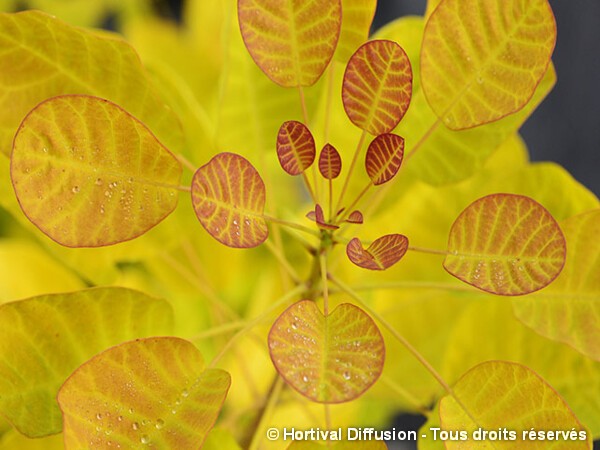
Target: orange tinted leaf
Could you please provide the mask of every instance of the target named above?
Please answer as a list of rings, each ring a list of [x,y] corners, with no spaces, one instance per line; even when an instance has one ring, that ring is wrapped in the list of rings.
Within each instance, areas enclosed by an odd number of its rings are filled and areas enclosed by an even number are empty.
[[[358,47],[368,40],[369,34],[373,20],[377,4],[377,0],[342,0],[342,22],[340,36],[335,55],[335,59],[345,64]]]
[[[264,211],[265,199],[265,185],[259,174],[249,161],[239,155],[231,153],[220,153],[211,159],[208,163],[197,170],[192,181],[192,201],[197,217],[208,233],[220,242],[230,247],[243,248],[255,247],[265,241],[268,235],[268,228],[262,215]]]
[[[386,40],[374,40],[364,44],[353,54],[349,61],[344,74],[342,89],[342,98],[345,111],[352,122],[360,128],[372,134],[377,135],[391,131],[399,122],[406,112],[410,103],[412,88],[412,71],[409,59],[404,51],[397,43]]]
[[[171,213],[177,204],[177,192],[182,170],[179,162],[142,123],[115,104],[101,98],[79,95],[71,95],[51,98],[39,104],[25,117],[15,136],[11,160],[11,176],[15,192],[24,213],[41,231],[60,244],[70,247],[94,247],[108,245],[135,238],[154,226]]]
[[[427,100],[438,117],[451,129],[464,129],[494,121],[523,108],[529,101],[547,69],[556,39],[556,26],[553,14],[547,0],[508,0],[493,2],[478,0],[444,0],[432,13],[426,25],[421,52],[421,80]]]
[[[339,226],[327,223],[325,219],[323,210],[319,203],[315,205],[315,210],[308,213],[306,217],[316,222],[319,228],[329,230],[334,230],[339,228]]]
[[[477,448],[544,450],[548,449],[573,450],[591,450],[591,438],[562,397],[534,371],[520,364],[503,361],[489,361],[476,366],[467,372],[456,384],[453,388],[454,395],[460,400],[460,404],[450,394],[440,399],[439,410],[442,430],[463,430],[473,437],[473,432],[480,428],[487,431],[504,429],[516,432],[515,439],[485,439],[473,444],[472,439],[468,441],[445,441],[446,450],[459,450]],[[539,440],[531,438],[523,439],[523,433],[533,430],[537,433],[553,430],[575,431],[579,437],[579,432],[587,433],[587,440],[564,438],[556,433],[553,440],[549,434]]]
[[[356,224],[362,224],[364,220],[363,215],[360,211],[356,210],[352,212],[351,212],[347,219],[346,218],[346,222]]]
[[[79,367],[62,386],[58,395],[58,401],[63,413],[65,441],[65,449],[75,449],[93,447],[140,448],[146,445],[156,448],[200,449],[203,442],[216,420],[230,385],[230,377],[227,372],[217,369],[205,369],[201,354],[193,344],[178,338],[160,337],[131,341],[106,350]]]
[[[342,162],[341,157],[338,151],[331,144],[326,144],[321,151],[319,158],[319,171],[323,177],[330,180],[338,177],[341,171],[342,166]]]
[[[271,358],[278,372],[292,388],[314,401],[322,403],[338,403],[355,399],[367,390],[380,376],[383,366],[385,354],[384,342],[380,332],[371,318],[359,308],[350,304],[341,304],[327,316],[323,315],[313,301],[303,300],[289,307],[274,323],[268,337]]]
[[[541,289],[554,280],[562,270],[566,255],[566,244],[561,229],[549,212],[540,204],[527,196],[508,194],[493,194],[477,200],[467,207],[458,217],[451,228],[448,245],[448,254],[444,261],[444,267],[449,273],[465,282],[485,291],[500,295],[522,295]]]
[[[365,251],[359,238],[354,238],[349,242],[346,248],[347,255],[351,262],[360,267],[372,270],[384,270],[396,263],[403,257],[408,248],[408,241],[407,237],[399,234],[389,234],[376,239]]]
[[[398,171],[403,160],[404,148],[404,139],[398,135],[392,134],[383,134],[376,137],[370,144],[366,153],[365,165],[367,173],[374,185],[381,185],[392,179]]]
[[[313,441],[295,441],[286,449],[289,450],[352,450],[387,450],[388,448],[383,441],[370,440],[368,441],[341,441],[337,442],[333,441],[328,441],[325,443],[321,443]]]
[[[238,0],[238,16],[243,40],[251,56],[264,73],[274,82],[284,87],[310,86],[318,80],[333,56],[339,36],[341,23],[341,0],[322,1],[300,0],[294,2],[277,0]]]
[[[312,165],[315,158],[316,152],[314,139],[309,129],[302,123],[295,121],[287,121],[282,124],[278,132],[276,148],[279,161],[283,169],[290,175],[299,175]]]

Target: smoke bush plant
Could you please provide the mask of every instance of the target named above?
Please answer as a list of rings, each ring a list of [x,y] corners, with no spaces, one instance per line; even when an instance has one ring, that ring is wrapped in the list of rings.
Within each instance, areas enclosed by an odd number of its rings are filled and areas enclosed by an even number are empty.
[[[513,431],[515,439],[493,441],[499,448],[589,448],[600,433],[598,317],[600,253],[598,200],[556,164],[530,164],[517,129],[556,83],[551,58],[557,33],[548,1],[430,0],[426,17],[399,18],[366,40],[376,5],[374,0],[284,1],[280,0],[189,1],[182,30],[132,8],[122,19],[123,32],[144,58],[143,67],[132,46],[116,34],[74,27],[39,10],[0,15],[1,116],[0,141],[5,171],[2,178],[5,238],[0,242],[3,268],[0,320],[0,410],[5,420],[0,448],[251,448],[385,448],[384,442],[294,442],[266,439],[267,428],[387,427],[397,411],[421,412],[429,419],[419,436],[419,449],[482,448],[469,434],[476,429]],[[433,439],[432,427],[462,432],[467,441]],[[534,440],[531,431],[565,431]]]

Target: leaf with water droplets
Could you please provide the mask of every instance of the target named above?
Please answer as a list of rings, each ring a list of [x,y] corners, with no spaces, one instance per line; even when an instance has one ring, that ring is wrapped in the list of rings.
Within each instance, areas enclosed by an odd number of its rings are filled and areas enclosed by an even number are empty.
[[[330,144],[326,144],[321,151],[319,158],[319,170],[322,176],[326,179],[330,180],[334,179],[338,177],[341,171],[342,166],[342,162],[341,157],[337,149]]]
[[[81,95],[70,95],[51,98],[39,104],[23,120],[14,139],[11,161],[11,175],[13,186],[23,212],[39,229],[56,242],[69,247],[95,247],[113,244],[132,239],[144,233],[168,216],[177,207],[177,191],[182,171],[180,163],[156,138],[146,126],[117,105],[104,99]]]
[[[139,448],[200,449],[208,433],[214,425],[230,386],[231,379],[228,373],[219,369],[205,369],[202,356],[193,344],[182,339],[171,337],[152,337],[128,342],[111,348],[94,357],[82,365],[68,378],[59,391],[58,402],[63,413],[66,450],[92,447]]]
[[[2,334],[0,341],[0,412],[22,433],[31,437],[39,437],[60,432],[62,428],[61,416],[56,400],[58,389],[74,369],[101,350],[124,341],[145,336],[170,334],[173,326],[173,313],[169,304],[163,300],[155,299],[133,290],[107,287],[90,289],[71,293],[46,295],[0,305],[0,327]]]
[[[412,90],[412,71],[409,59],[403,49],[396,42],[385,40],[374,40],[366,43],[355,52],[350,59],[343,77],[342,92],[343,106],[350,120],[358,127],[374,135],[390,132],[399,122],[407,111],[410,102]]]
[[[404,139],[398,135],[392,134],[383,134],[376,137],[370,144],[366,153],[365,166],[368,175],[374,185],[381,185],[392,179],[398,171],[402,163],[404,151]]]
[[[339,36],[342,17],[340,0],[323,1],[303,0],[284,2],[277,0],[238,0],[238,15],[242,37],[247,48],[254,61],[271,80],[284,87],[309,86],[317,81],[333,56]]]
[[[497,120],[524,107],[531,98],[547,69],[556,39],[556,23],[548,0],[507,0],[492,2],[477,0],[445,0],[434,10],[426,24],[421,51],[421,77],[423,89],[429,103],[436,114],[447,127],[456,130],[469,128]]]
[[[363,215],[360,211],[356,210],[352,211],[346,220],[346,222],[354,224],[362,224],[364,221]]]
[[[482,448],[544,450],[548,449],[591,450],[592,440],[590,434],[579,421],[562,397],[544,380],[536,373],[527,367],[517,363],[502,361],[488,361],[476,366],[467,372],[453,387],[453,396],[447,395],[440,400],[439,411],[441,428],[447,430],[465,430],[471,437],[476,430],[516,430],[515,440],[482,438],[476,445],[471,445],[459,440],[446,440],[445,445],[448,450],[461,450],[467,448]],[[532,430],[538,433],[552,430],[566,430],[567,435],[572,429],[576,434],[576,439],[564,438],[557,432],[555,439],[550,439],[550,434],[546,435],[548,440],[525,437],[523,432]],[[588,436],[580,441],[581,435]]]
[[[339,226],[331,224],[326,222],[323,210],[320,204],[315,204],[315,211],[311,211],[305,216],[308,218],[316,222],[318,227],[325,230],[335,230],[339,228]]]
[[[271,358],[277,370],[287,383],[298,392],[312,400],[321,403],[338,403],[353,400],[366,391],[380,377],[385,357],[385,348],[383,339],[379,330],[373,321],[362,309],[350,304],[341,304],[325,317],[313,301],[305,300],[294,304],[281,314],[271,328],[268,339]]]
[[[347,255],[351,262],[360,267],[372,270],[384,270],[390,267],[399,261],[404,255],[408,248],[408,240],[406,236],[399,234],[390,234],[381,237],[372,242],[367,249],[364,249],[359,238],[354,238],[347,244],[346,251]]]
[[[566,343],[592,359],[600,362],[600,239],[600,210],[596,209],[587,213],[574,216],[561,223],[561,227],[565,235],[568,248],[566,263],[564,269],[555,281],[545,289],[530,296],[513,300],[512,304],[515,315],[522,322],[547,338]]]
[[[448,246],[448,253],[444,261],[444,268],[452,275],[471,285],[488,292],[500,295],[522,295],[541,289],[551,283],[562,270],[566,256],[566,243],[561,229],[550,213],[541,205],[529,197],[511,194],[492,194],[477,200],[467,207],[454,222],[450,231]]]
[[[208,163],[197,170],[192,181],[192,201],[197,217],[208,233],[220,242],[228,246],[238,248],[248,248],[258,246],[268,238],[268,229],[263,216],[266,195],[264,182],[250,162],[241,156],[233,153],[220,153],[211,159]]]
[[[314,161],[316,152],[314,139],[309,129],[303,124],[297,121],[287,121],[282,124],[278,133],[276,147],[278,159],[283,169],[289,174],[294,176],[300,174],[310,167]]]

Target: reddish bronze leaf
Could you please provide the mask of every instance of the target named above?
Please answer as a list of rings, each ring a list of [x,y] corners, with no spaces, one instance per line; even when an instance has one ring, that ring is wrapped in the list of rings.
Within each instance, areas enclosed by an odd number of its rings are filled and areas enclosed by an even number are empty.
[[[346,218],[346,222],[356,224],[362,224],[364,220],[363,215],[360,211],[356,210],[352,212],[351,212],[347,219]]]
[[[341,157],[338,151],[331,144],[326,144],[321,151],[319,159],[319,170],[323,177],[329,180],[334,179],[338,177],[341,171],[342,165]]]
[[[303,300],[289,307],[275,322],[270,330],[268,339],[271,358],[277,370],[288,384],[303,395],[314,401],[322,403],[338,403],[353,400],[366,391],[380,376],[385,358],[385,345],[380,332],[373,320],[362,309],[350,304],[340,304],[329,315],[324,316],[313,301]]]
[[[307,213],[306,217],[316,222],[319,228],[329,230],[334,230],[339,228],[339,226],[327,223],[325,219],[324,214],[322,207],[317,203],[314,210]]]
[[[392,134],[383,134],[376,137],[370,144],[366,153],[365,165],[367,173],[372,181],[374,185],[380,185],[390,180],[395,176],[399,169],[403,159],[404,149],[404,139],[398,135]]]
[[[208,163],[197,170],[192,181],[192,201],[197,217],[208,233],[220,242],[228,246],[238,248],[247,248],[254,247],[265,241],[268,235],[268,228],[262,215],[264,210],[265,198],[265,186],[259,174],[249,161],[239,155],[231,153],[220,153],[211,159]]]
[[[386,40],[374,40],[366,43],[358,49],[350,59],[345,71],[342,88],[342,98],[345,111],[352,122],[360,128],[374,135],[390,132],[399,122],[407,111],[410,102],[412,91],[412,71],[409,59],[404,51],[397,43]]]
[[[295,121],[287,121],[282,124],[278,133],[276,147],[279,161],[283,169],[290,175],[299,175],[312,165],[315,159],[316,151],[314,139],[309,129],[302,123]]]
[[[406,236],[398,234],[389,234],[376,239],[366,250],[362,247],[361,241],[357,238],[352,239],[348,244],[346,248],[347,255],[351,262],[360,267],[372,270],[385,270],[400,260],[404,255],[408,248],[408,240]]]

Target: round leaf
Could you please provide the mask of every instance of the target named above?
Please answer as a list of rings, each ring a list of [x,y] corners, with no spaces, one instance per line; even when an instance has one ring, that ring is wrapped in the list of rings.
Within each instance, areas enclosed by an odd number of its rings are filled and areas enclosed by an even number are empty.
[[[365,251],[359,238],[354,238],[347,244],[346,251],[348,258],[356,265],[363,268],[373,270],[384,270],[390,267],[401,259],[408,249],[408,241],[407,237],[399,234],[389,234],[376,239]]]
[[[493,121],[519,110],[527,104],[547,69],[556,39],[556,24],[548,0],[506,0],[491,3],[484,0],[444,0],[434,11],[426,24],[421,51],[421,78],[424,92],[430,105],[438,117],[451,129],[465,129]]]
[[[302,123],[295,121],[287,121],[282,124],[278,133],[276,146],[278,159],[283,169],[289,174],[294,176],[300,174],[310,167],[314,161],[316,152],[314,139],[309,129]]]
[[[319,158],[319,170],[321,174],[324,178],[329,180],[337,178],[341,172],[342,164],[341,156],[337,150],[330,144],[326,144],[321,151]]]
[[[365,165],[367,173],[374,185],[381,185],[392,179],[398,171],[403,160],[404,148],[404,139],[398,135],[392,134],[383,134],[376,137],[370,144],[366,153]]]
[[[462,212],[451,227],[448,244],[448,254],[444,261],[444,267],[449,273],[467,283],[485,291],[500,295],[522,295],[541,289],[553,281],[561,271],[566,258],[566,242],[559,226],[549,212],[537,202],[527,196],[508,194],[492,194],[475,201]]]
[[[472,438],[468,442],[448,440],[444,442],[447,450],[456,450],[468,448],[490,448],[489,444],[498,449],[522,449],[535,450],[550,449],[589,450],[591,446],[591,438],[560,395],[538,375],[530,369],[520,364],[502,361],[489,361],[481,364],[468,371],[454,386],[453,391],[462,406],[452,397],[448,395],[440,399],[439,412],[442,430],[463,430],[471,437],[478,428],[489,431],[506,429],[515,432],[515,440],[502,439],[494,440],[487,439],[474,444]],[[568,434],[572,430],[577,433],[577,439],[566,439],[560,435],[554,439],[523,439],[523,433],[532,430],[547,433],[552,430],[562,430]],[[580,433],[587,434],[586,440],[579,440]]]
[[[409,59],[403,49],[396,42],[385,40],[373,40],[362,45],[351,57],[345,70],[342,87],[342,97],[344,109],[352,122],[360,128],[372,134],[377,135],[391,131],[399,122],[407,111],[410,102],[412,89],[412,71]]]
[[[56,242],[69,247],[95,247],[113,244],[132,239],[144,233],[169,215],[177,205],[177,191],[182,171],[180,163],[173,156],[142,123],[114,103],[95,97],[79,95],[70,95],[51,98],[39,104],[23,120],[14,139],[11,163],[11,176],[14,190],[25,215],[43,232]]]
[[[350,304],[341,304],[327,316],[323,315],[313,301],[303,300],[289,307],[273,324],[268,337],[271,358],[278,372],[292,388],[314,401],[322,403],[338,403],[352,400],[364,393],[380,376],[385,358],[384,342],[379,330],[371,318],[359,308]]]
[[[193,344],[182,339],[169,337],[157,337],[128,342],[109,349],[91,359],[76,370],[59,390],[58,399],[64,420],[65,449],[76,449],[92,447],[139,448],[146,446],[158,448],[200,449],[208,433],[214,424],[227,394],[231,381],[228,373],[219,369],[204,369],[204,363],[200,353]]]
[[[211,159],[208,163],[197,170],[192,181],[192,201],[197,217],[208,233],[220,242],[228,246],[238,248],[248,248],[258,246],[267,239],[268,229],[263,216],[266,195],[264,182],[252,164],[241,156],[233,153],[220,153]]]
[[[71,293],[40,296],[0,305],[0,328],[2,332],[0,343],[0,412],[22,433],[33,438],[60,432],[62,428],[60,412],[55,399],[60,386],[77,367],[89,358],[106,348],[126,340],[159,334],[168,334],[172,332],[173,313],[169,304],[163,300],[154,299],[138,292],[122,288],[97,288]]]
[[[339,36],[341,24],[341,0],[322,1],[300,0],[294,2],[278,0],[238,0],[238,15],[241,33],[245,44],[254,61],[271,80],[284,87],[309,86],[317,81],[333,56]]]

